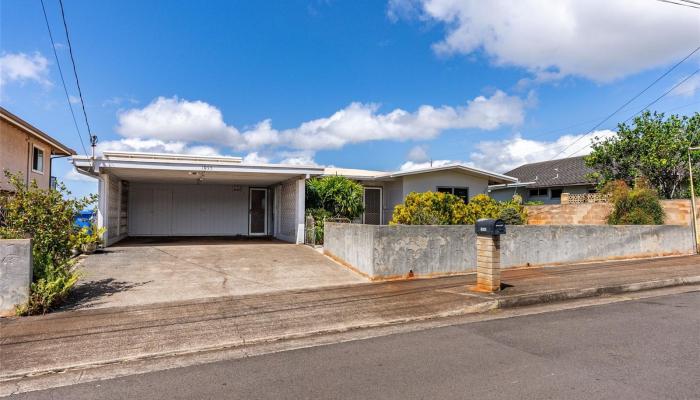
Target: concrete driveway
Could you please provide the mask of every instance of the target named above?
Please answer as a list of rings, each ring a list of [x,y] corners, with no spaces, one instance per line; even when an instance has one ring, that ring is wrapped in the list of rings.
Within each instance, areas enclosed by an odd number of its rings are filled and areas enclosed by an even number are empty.
[[[270,240],[202,239],[131,239],[84,258],[80,268],[83,276],[64,308],[69,309],[99,308],[197,299],[202,298],[260,293],[266,292],[363,283],[365,279],[341,266],[309,247]]]

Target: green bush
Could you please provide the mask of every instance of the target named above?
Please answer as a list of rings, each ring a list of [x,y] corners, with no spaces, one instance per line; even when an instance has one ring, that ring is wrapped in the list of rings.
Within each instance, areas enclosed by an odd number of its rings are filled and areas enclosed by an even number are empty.
[[[0,228],[0,238],[32,238],[33,272],[33,282],[30,289],[29,303],[18,306],[17,313],[21,315],[41,313],[45,313],[63,300],[79,277],[72,269],[71,252],[74,247],[77,229],[74,224],[74,218],[78,211],[83,209],[96,200],[95,196],[79,199],[69,199],[70,194],[62,183],[56,189],[44,190],[39,188],[34,180],[27,187],[22,177],[5,171],[5,175],[15,191],[4,200],[5,214],[5,226]]]
[[[523,224],[526,219],[525,211],[519,199],[507,202],[499,202],[484,194],[474,196],[467,205],[459,197],[449,194],[437,192],[426,192],[422,193],[412,193],[407,196],[404,203],[395,207],[391,224],[422,225],[444,225],[473,224],[480,218],[500,218],[505,220],[507,224]]]
[[[603,191],[611,196],[614,206],[612,211],[608,217],[608,224],[613,225],[660,225],[664,223],[665,214],[658,197],[657,193],[652,189],[643,181],[638,181],[635,185],[635,189],[629,189],[624,181],[614,181],[607,184]]]
[[[421,225],[443,225],[466,224],[467,212],[467,205],[458,197],[449,193],[433,192],[426,192],[420,193],[412,192],[405,199],[404,204],[400,204],[395,207],[390,224]]]
[[[364,211],[363,187],[358,183],[342,176],[327,176],[319,178],[313,178],[307,181],[306,190],[306,205],[307,209],[323,209],[329,212],[333,218],[345,218],[353,220],[361,216]]]
[[[324,226],[325,220],[333,216],[327,210],[320,208],[315,208],[313,209],[307,209],[306,212],[307,216],[310,215],[314,218],[314,244],[323,244],[324,232]]]

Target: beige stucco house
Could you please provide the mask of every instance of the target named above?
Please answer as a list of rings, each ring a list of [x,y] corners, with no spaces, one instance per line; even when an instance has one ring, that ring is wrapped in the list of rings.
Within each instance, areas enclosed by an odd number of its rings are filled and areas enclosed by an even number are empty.
[[[40,188],[48,189],[51,185],[52,163],[52,158],[76,155],[75,151],[69,148],[32,125],[0,106],[0,171],[8,170],[14,173],[20,172],[28,183],[35,179]],[[0,191],[8,191],[12,189],[3,174],[0,178]]]

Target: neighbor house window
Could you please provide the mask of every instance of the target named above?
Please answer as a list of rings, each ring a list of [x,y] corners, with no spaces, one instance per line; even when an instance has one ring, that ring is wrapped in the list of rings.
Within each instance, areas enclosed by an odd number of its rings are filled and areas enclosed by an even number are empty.
[[[452,194],[462,199],[464,203],[468,203],[469,197],[469,189],[466,187],[437,187],[437,192],[448,193]]]
[[[560,199],[563,191],[562,189],[551,189],[551,198],[556,199]]]
[[[44,167],[44,151],[41,149],[37,147],[33,147],[32,164],[32,169],[34,172],[43,173]]]
[[[529,191],[529,195],[530,197],[547,196],[548,194],[547,189],[545,188],[539,188],[537,189],[530,189]]]

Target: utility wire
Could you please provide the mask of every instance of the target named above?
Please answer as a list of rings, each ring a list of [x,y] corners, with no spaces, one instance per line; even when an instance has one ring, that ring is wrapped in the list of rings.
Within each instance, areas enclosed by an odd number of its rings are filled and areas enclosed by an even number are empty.
[[[680,81],[654,100],[639,111],[628,118],[623,122],[625,123],[632,119],[635,116],[639,114],[657,102],[670,93],[675,89],[687,81],[699,72],[700,72],[700,67]]]
[[[71,61],[75,78],[80,100],[85,121],[88,132],[90,138],[91,146],[94,147],[97,142],[97,137],[92,134],[88,120],[86,111],[85,104],[80,85],[75,61],[72,49],[69,33],[64,10],[63,1],[59,0],[60,8],[68,46]]]
[[[75,115],[72,106],[62,70],[57,53],[55,43],[52,34],[46,11],[45,5],[43,0],[41,0],[42,9],[46,24],[53,51],[62,83],[64,90],[67,102],[77,133],[79,137],[80,143],[84,153],[88,155]]]
[[[657,0],[657,1],[665,3],[672,4],[676,5],[683,6],[696,9],[700,9],[700,7],[698,6],[693,5],[684,3],[674,2],[676,1],[664,0]],[[695,3],[693,4],[698,4],[696,3]]]
[[[646,110],[651,106],[670,93],[700,71],[700,68],[699,68],[665,92],[660,96],[640,110],[629,117],[622,123],[627,123],[633,118]],[[586,149],[589,146],[587,145],[582,148],[571,154],[570,157],[571,157],[580,152]],[[667,110],[670,111],[680,108],[699,103],[697,102],[693,103]]]
[[[555,159],[579,141],[590,133],[594,131],[616,114],[639,97],[654,85],[674,70],[681,64],[693,55],[700,50],[700,45],[678,62],[638,93],[597,124],[586,133],[567,146],[550,159],[550,161]],[[669,93],[667,92],[649,105],[654,103],[667,94]]]

